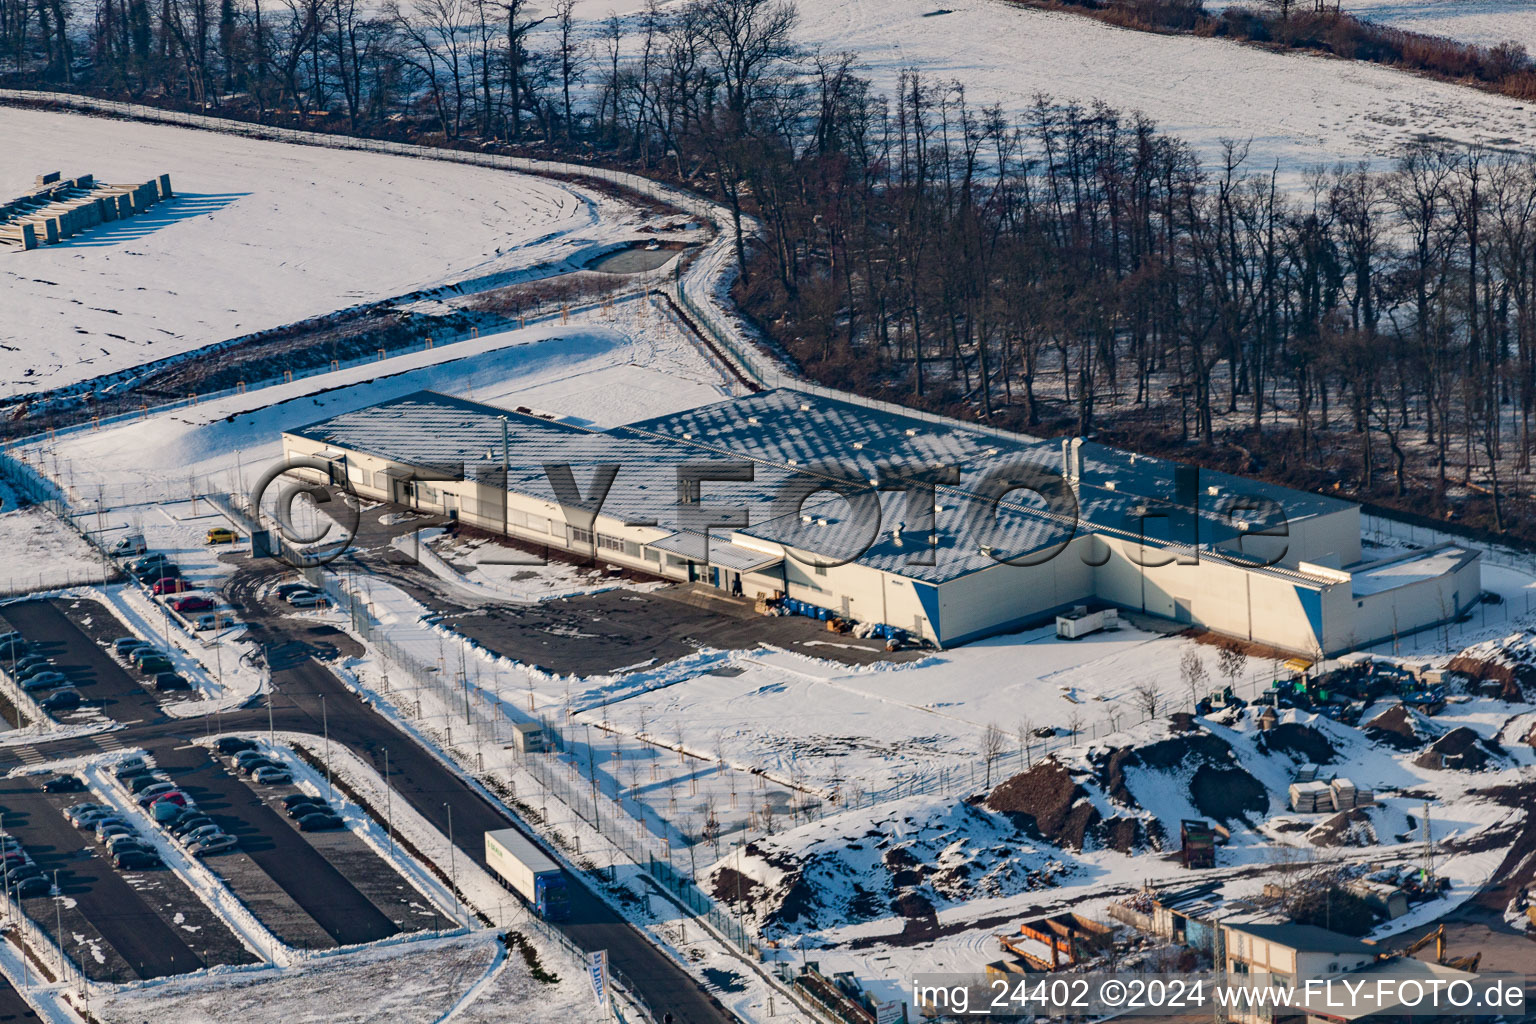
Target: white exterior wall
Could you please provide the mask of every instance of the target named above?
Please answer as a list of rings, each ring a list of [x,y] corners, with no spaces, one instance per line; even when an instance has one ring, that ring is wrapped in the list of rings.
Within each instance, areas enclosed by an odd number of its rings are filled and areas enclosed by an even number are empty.
[[[944,645],[1015,627],[1070,604],[1100,601],[1306,655],[1331,654],[1438,623],[1471,603],[1482,589],[1476,560],[1451,574],[1356,599],[1348,583],[1310,582],[1236,565],[1207,551],[1193,564],[1140,565],[1139,561],[1162,561],[1169,555],[1125,539],[1078,536],[1057,556],[1037,566],[998,565],[937,585],[938,624],[931,623],[920,591],[934,586],[854,562],[817,571],[809,557],[786,556],[782,569],[741,575],[742,593],[748,599],[780,592],[860,621],[883,622]],[[661,528],[631,527],[609,516],[598,516],[593,532],[630,542],[621,550],[576,540],[559,505],[513,492],[507,498],[505,525],[510,537],[678,580],[690,579],[689,560],[644,546],[669,534]],[[1359,510],[1354,507],[1292,523],[1285,566],[1312,559],[1352,564],[1360,559]],[[498,533],[504,524],[498,489],[467,479],[441,482],[417,481],[414,507],[445,515],[453,510],[464,523]],[[410,466],[376,456],[348,451],[344,461],[350,484],[361,496],[396,501],[384,470],[407,471]],[[326,446],[285,433],[285,455],[312,458]],[[705,564],[696,563],[694,577],[707,580]]]
[[[1016,627],[1029,619],[1039,619],[1065,606],[1094,599],[1094,569],[1085,562],[1083,555],[1090,550],[1091,538],[1078,536],[1053,558],[1038,565],[1012,565],[1004,563],[951,580],[937,587],[940,625],[943,643],[952,643]]]
[[[1288,578],[1247,569],[1205,552],[1193,564],[1141,565],[1140,561],[1160,561],[1168,555],[1155,549],[1144,549],[1133,541],[1103,538],[1097,547],[1098,557],[1109,556],[1094,572],[1094,591],[1100,599],[1133,610],[1191,624],[1223,634],[1307,654],[1315,653],[1319,638],[1297,588],[1311,589]]]
[[[1328,610],[1330,651],[1354,648],[1397,636],[1453,618],[1477,599],[1482,591],[1479,559],[1474,559],[1450,573],[1356,598],[1347,586],[1338,588],[1342,593]]]

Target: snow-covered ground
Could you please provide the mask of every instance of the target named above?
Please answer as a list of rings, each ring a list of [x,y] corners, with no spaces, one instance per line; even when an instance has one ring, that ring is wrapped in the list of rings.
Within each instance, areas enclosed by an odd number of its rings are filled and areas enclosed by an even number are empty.
[[[33,507],[0,512],[0,551],[5,554],[0,571],[0,595],[17,593],[33,589],[52,589],[101,581],[111,567],[104,567],[101,554],[65,523],[41,508]]]
[[[222,1024],[229,1021],[288,1021],[297,1024],[429,1024],[445,1020],[507,1024],[543,1024],[548,1021],[594,1019],[594,1003],[584,977],[573,964],[550,964],[561,980],[555,984],[537,982],[518,954],[507,955],[491,932],[480,931],[470,935],[381,948],[313,962],[280,972],[202,976],[119,990],[91,1007],[97,1019],[114,1024],[137,1024],[145,1020],[173,1020],[181,1024]]]
[[[1510,40],[1536,52],[1536,7],[1527,0],[1344,0],[1342,6],[1345,12],[1367,20],[1415,32],[1442,36],[1477,45],[1494,46]]]
[[[572,323],[534,325],[233,396],[102,428],[59,435],[55,441],[37,439],[12,451],[52,472],[57,454],[60,478],[72,483],[83,527],[95,532],[97,487],[103,487],[108,540],[141,523],[148,529],[161,513],[151,506],[212,488],[244,491],[281,452],[280,431],[425,388],[498,404],[558,409],[574,422],[615,425],[707,403],[733,393],[729,379],[710,363],[704,350],[653,309],[634,300],[571,317]]]
[[[38,172],[60,170],[68,177],[89,173],[109,182],[139,182],[169,172],[176,197],[139,217],[102,226],[67,241],[8,258],[0,270],[6,313],[0,320],[0,398],[35,393],[299,319],[458,280],[558,260],[613,234],[613,225],[634,215],[615,201],[555,181],[457,164],[253,140],[202,131],[0,106],[0,194],[24,192]]]

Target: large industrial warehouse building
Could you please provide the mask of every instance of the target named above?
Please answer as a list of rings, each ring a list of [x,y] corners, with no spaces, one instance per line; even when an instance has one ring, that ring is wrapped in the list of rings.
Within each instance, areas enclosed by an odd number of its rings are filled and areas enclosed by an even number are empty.
[[[1479,599],[1479,553],[1453,544],[1364,563],[1358,505],[1139,455],[1083,441],[1045,441],[785,390],[774,390],[604,431],[424,391],[284,432],[289,459],[319,459],[329,478],[367,497],[397,502],[521,540],[679,580],[700,580],[745,597],[784,595],[859,620],[890,624],[945,646],[1037,623],[1077,604],[1108,604],[1314,657],[1397,637],[1454,618]]]

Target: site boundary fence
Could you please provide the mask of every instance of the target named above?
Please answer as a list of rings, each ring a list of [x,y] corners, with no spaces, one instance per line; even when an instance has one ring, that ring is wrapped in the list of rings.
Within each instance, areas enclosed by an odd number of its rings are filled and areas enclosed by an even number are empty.
[[[75,572],[66,568],[61,581],[56,574],[45,579],[41,572],[37,585],[8,578],[0,586],[0,599],[47,590],[65,589],[77,586],[103,586],[124,578],[121,569],[113,562],[100,537],[82,528],[76,518],[65,489],[29,463],[5,451],[0,451],[0,478],[30,505],[43,508],[62,522],[95,552],[99,560],[100,572]]]

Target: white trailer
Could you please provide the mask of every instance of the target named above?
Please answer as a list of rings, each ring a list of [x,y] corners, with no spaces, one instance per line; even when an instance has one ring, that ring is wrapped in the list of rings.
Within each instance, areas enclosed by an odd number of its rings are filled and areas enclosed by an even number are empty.
[[[485,852],[487,865],[504,883],[532,906],[544,919],[557,920],[566,917],[567,907],[565,875],[560,866],[518,830],[509,828],[485,833]]]
[[[1056,630],[1058,638],[1067,639],[1077,639],[1102,629],[1115,630],[1119,628],[1118,609],[1111,608],[1090,612],[1086,606],[1077,605],[1070,611],[1058,615],[1056,619]]]

